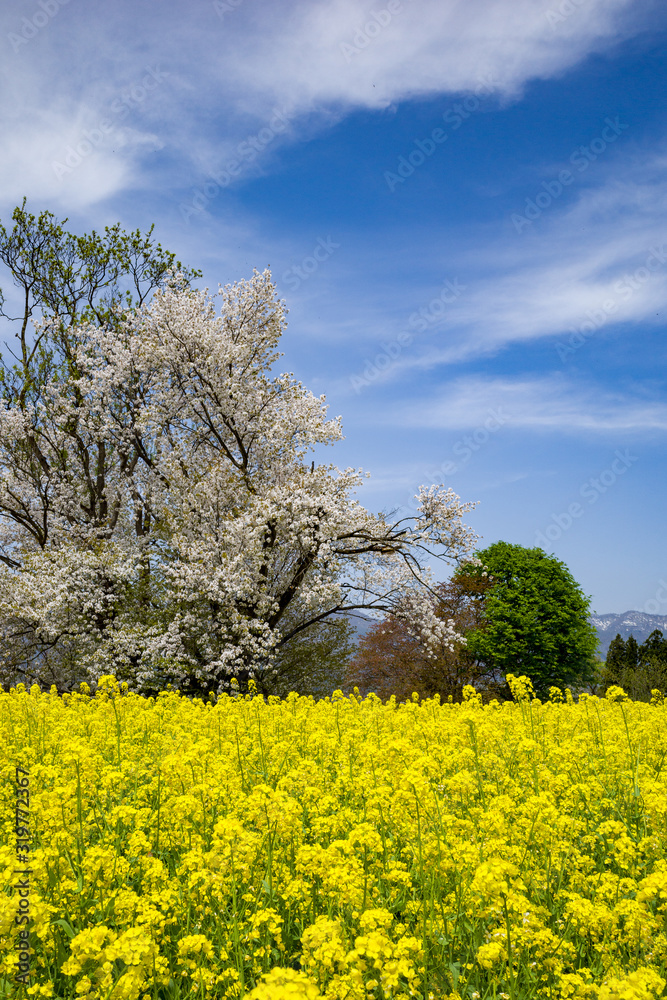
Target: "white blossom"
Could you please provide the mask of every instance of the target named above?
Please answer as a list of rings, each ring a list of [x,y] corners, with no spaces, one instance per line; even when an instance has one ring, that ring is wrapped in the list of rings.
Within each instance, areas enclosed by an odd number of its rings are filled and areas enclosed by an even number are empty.
[[[274,649],[291,636],[281,632],[281,621],[296,598],[310,620],[355,609],[377,616],[398,610],[431,647],[458,639],[452,624],[436,617],[432,578],[424,565],[434,554],[448,562],[469,558],[477,539],[462,521],[470,507],[443,486],[420,488],[418,516],[390,524],[366,511],[353,496],[364,473],[311,462],[313,448],[342,439],[341,418],[329,419],[324,396],[316,397],[290,374],[272,375],[286,318],[268,271],[219,290],[217,297],[190,288],[176,276],[150,303],[107,326],[80,325],[63,332],[55,321],[45,329],[42,380],[6,376],[0,423],[0,628],[5,661],[20,654],[27,662],[68,656],[93,679],[114,670],[138,689],[154,689],[168,679],[191,689],[220,689],[235,672],[269,670]]]

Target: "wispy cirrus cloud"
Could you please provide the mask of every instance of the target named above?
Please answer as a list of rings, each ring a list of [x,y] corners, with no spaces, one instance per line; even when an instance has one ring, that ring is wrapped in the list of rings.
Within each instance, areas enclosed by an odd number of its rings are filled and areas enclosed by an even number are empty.
[[[565,345],[573,335],[623,323],[662,323],[667,302],[667,246],[664,223],[667,207],[667,184],[664,180],[664,156],[656,154],[649,163],[635,164],[634,181],[620,180],[612,166],[599,185],[586,188],[572,205],[556,207],[534,232],[520,236],[476,227],[467,248],[457,245],[456,256],[440,255],[445,274],[456,275],[463,291],[427,322],[419,319],[419,300],[412,297],[415,309],[405,312],[404,328],[411,333],[410,348],[399,351],[377,381],[392,381],[413,370],[428,370],[495,354],[513,344],[558,337]],[[423,311],[428,315],[428,302],[440,290],[441,278],[436,286],[421,289]],[[621,164],[624,175],[628,173],[628,161]]]
[[[558,376],[499,378],[474,376],[443,384],[439,391],[429,398],[398,407],[378,417],[378,423],[411,427],[445,430],[465,429],[483,424],[491,409],[503,413],[505,428],[538,431],[559,431],[569,433],[615,434],[652,431],[667,432],[667,404],[636,394],[611,392],[591,383],[583,385]]]

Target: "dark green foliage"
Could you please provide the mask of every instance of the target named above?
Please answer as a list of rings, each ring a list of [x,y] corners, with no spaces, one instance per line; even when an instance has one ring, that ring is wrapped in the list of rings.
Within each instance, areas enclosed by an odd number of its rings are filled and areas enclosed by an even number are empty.
[[[355,650],[355,630],[347,618],[330,617],[315,623],[293,636],[278,650],[275,662],[271,668],[257,676],[257,684],[259,692],[285,697],[292,691],[318,698],[330,697],[334,690],[343,688],[348,663]],[[286,632],[290,625],[286,621]]]
[[[610,644],[607,653],[605,667],[610,671],[613,676],[619,675],[626,665],[626,644],[620,634],[617,634],[615,638]]]
[[[631,634],[626,643],[625,658],[625,665],[631,669],[636,669],[640,661],[640,653],[638,644]]]
[[[476,554],[483,564],[483,568],[461,567],[464,572],[488,572],[493,584],[486,594],[484,606],[484,625],[467,636],[469,652],[489,668],[503,675],[510,673],[529,676],[539,697],[547,696],[549,686],[586,685],[594,679],[597,637],[588,619],[589,602],[563,563],[539,549],[499,542]]]
[[[667,639],[661,630],[655,629],[647,638],[643,644],[639,648],[638,663],[646,662],[655,659],[667,664]],[[634,638],[631,636],[628,642]]]
[[[667,692],[667,639],[661,631],[656,629],[651,633],[643,644],[639,646],[632,634],[625,642],[619,634],[610,645],[602,674],[602,688],[605,690],[613,685],[622,687],[633,700],[644,701],[650,700],[652,691],[657,689],[663,693]]]

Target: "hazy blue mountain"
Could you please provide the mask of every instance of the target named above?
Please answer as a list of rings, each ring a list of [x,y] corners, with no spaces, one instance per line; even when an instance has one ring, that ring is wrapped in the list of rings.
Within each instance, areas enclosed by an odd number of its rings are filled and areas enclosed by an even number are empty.
[[[640,646],[656,628],[667,633],[667,615],[653,615],[638,611],[627,611],[621,614],[597,614],[588,616],[596,631],[599,639],[599,651],[601,658],[605,657],[610,643],[618,633],[625,640],[632,634]]]

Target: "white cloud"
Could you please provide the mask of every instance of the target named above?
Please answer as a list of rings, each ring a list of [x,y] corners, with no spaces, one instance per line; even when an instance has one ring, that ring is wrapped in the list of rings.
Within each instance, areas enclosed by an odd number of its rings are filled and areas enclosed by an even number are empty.
[[[37,37],[4,63],[1,72],[4,114],[3,129],[3,156],[0,162],[0,188],[4,203],[15,204],[24,196],[76,211],[137,185],[139,165],[146,155],[161,148],[163,143],[156,131],[141,121],[142,107],[150,95],[147,90],[142,100],[125,104],[123,87],[111,80],[103,87],[97,79],[85,90],[68,86],[55,71],[49,50],[42,43],[53,42],[58,28],[66,27],[64,10],[43,29],[45,37]],[[160,84],[152,80],[155,91]]]
[[[642,165],[625,160],[622,169],[638,179],[633,182],[618,182],[612,166],[598,188],[584,189],[575,204],[563,210],[555,204],[531,233],[494,235],[476,228],[472,238],[474,249],[467,251],[457,244],[457,255],[445,264],[447,274],[460,277],[463,293],[438,311],[434,308],[442,283],[423,293],[422,306],[430,323],[415,334],[414,344],[403,352],[379,380],[395,379],[408,370],[433,368],[493,354],[510,344],[557,336],[565,346],[582,331],[585,337],[619,323],[663,322],[667,300],[667,245],[664,235],[667,184],[664,180],[664,158],[659,156]]]
[[[235,79],[242,83],[250,104],[250,95],[265,95],[267,100],[286,102],[307,111],[324,103],[376,107],[418,96],[475,89],[481,81],[490,81],[497,93],[514,98],[529,79],[556,76],[590,53],[605,48],[621,34],[639,30],[641,19],[635,16],[632,26],[624,16],[631,6],[628,0],[585,0],[572,16],[555,25],[548,15],[554,4],[523,0],[401,0],[398,11],[391,13],[385,3],[368,4],[353,0],[331,0],[325,3],[276,4],[273,17],[267,17],[265,7],[256,16],[252,43],[235,50],[230,61]]]
[[[443,385],[437,397],[397,407],[377,422],[389,425],[446,430],[460,430],[484,427],[487,421],[494,418],[509,429],[548,431],[605,433],[667,431],[667,405],[636,397],[603,391],[599,386],[579,386],[562,378],[554,376],[539,378],[465,378]]]
[[[302,116],[315,112],[322,128],[352,107],[380,108],[409,98],[473,89],[484,82],[503,98],[515,98],[529,79],[556,76],[584,58],[642,30],[643,19],[632,0],[585,0],[564,23],[549,24],[550,0],[400,0],[399,9],[389,16],[387,4],[344,0],[284,0],[271,5],[242,0],[220,19],[212,2],[186,10],[175,0],[145,7],[123,0],[111,7],[99,5],[83,17],[75,2],[68,3],[23,45],[11,41],[38,9],[10,0],[0,13],[0,35],[7,49],[0,71],[5,109],[12,109],[5,124],[6,158],[0,179],[7,199],[19,188],[30,196],[90,202],[138,185],[138,163],[147,151],[163,145],[200,173],[210,169],[232,152],[236,144],[263,125],[277,107]],[[156,67],[167,81],[132,108],[131,124],[140,138],[132,144],[132,157],[106,146],[95,154],[97,169],[69,191],[55,187],[49,174],[54,149],[75,139],[78,126],[94,128],[112,101],[140,86],[145,74]],[[208,118],[214,127],[201,127]]]
[[[48,120],[17,125],[6,138],[0,170],[0,187],[8,203],[19,203],[23,195],[52,204],[66,205],[73,209],[80,209],[113,195],[127,186],[130,181],[136,161],[148,151],[155,151],[162,146],[156,134],[126,128],[104,136],[96,142],[87,137],[100,132],[96,125],[85,126],[52,116]]]

